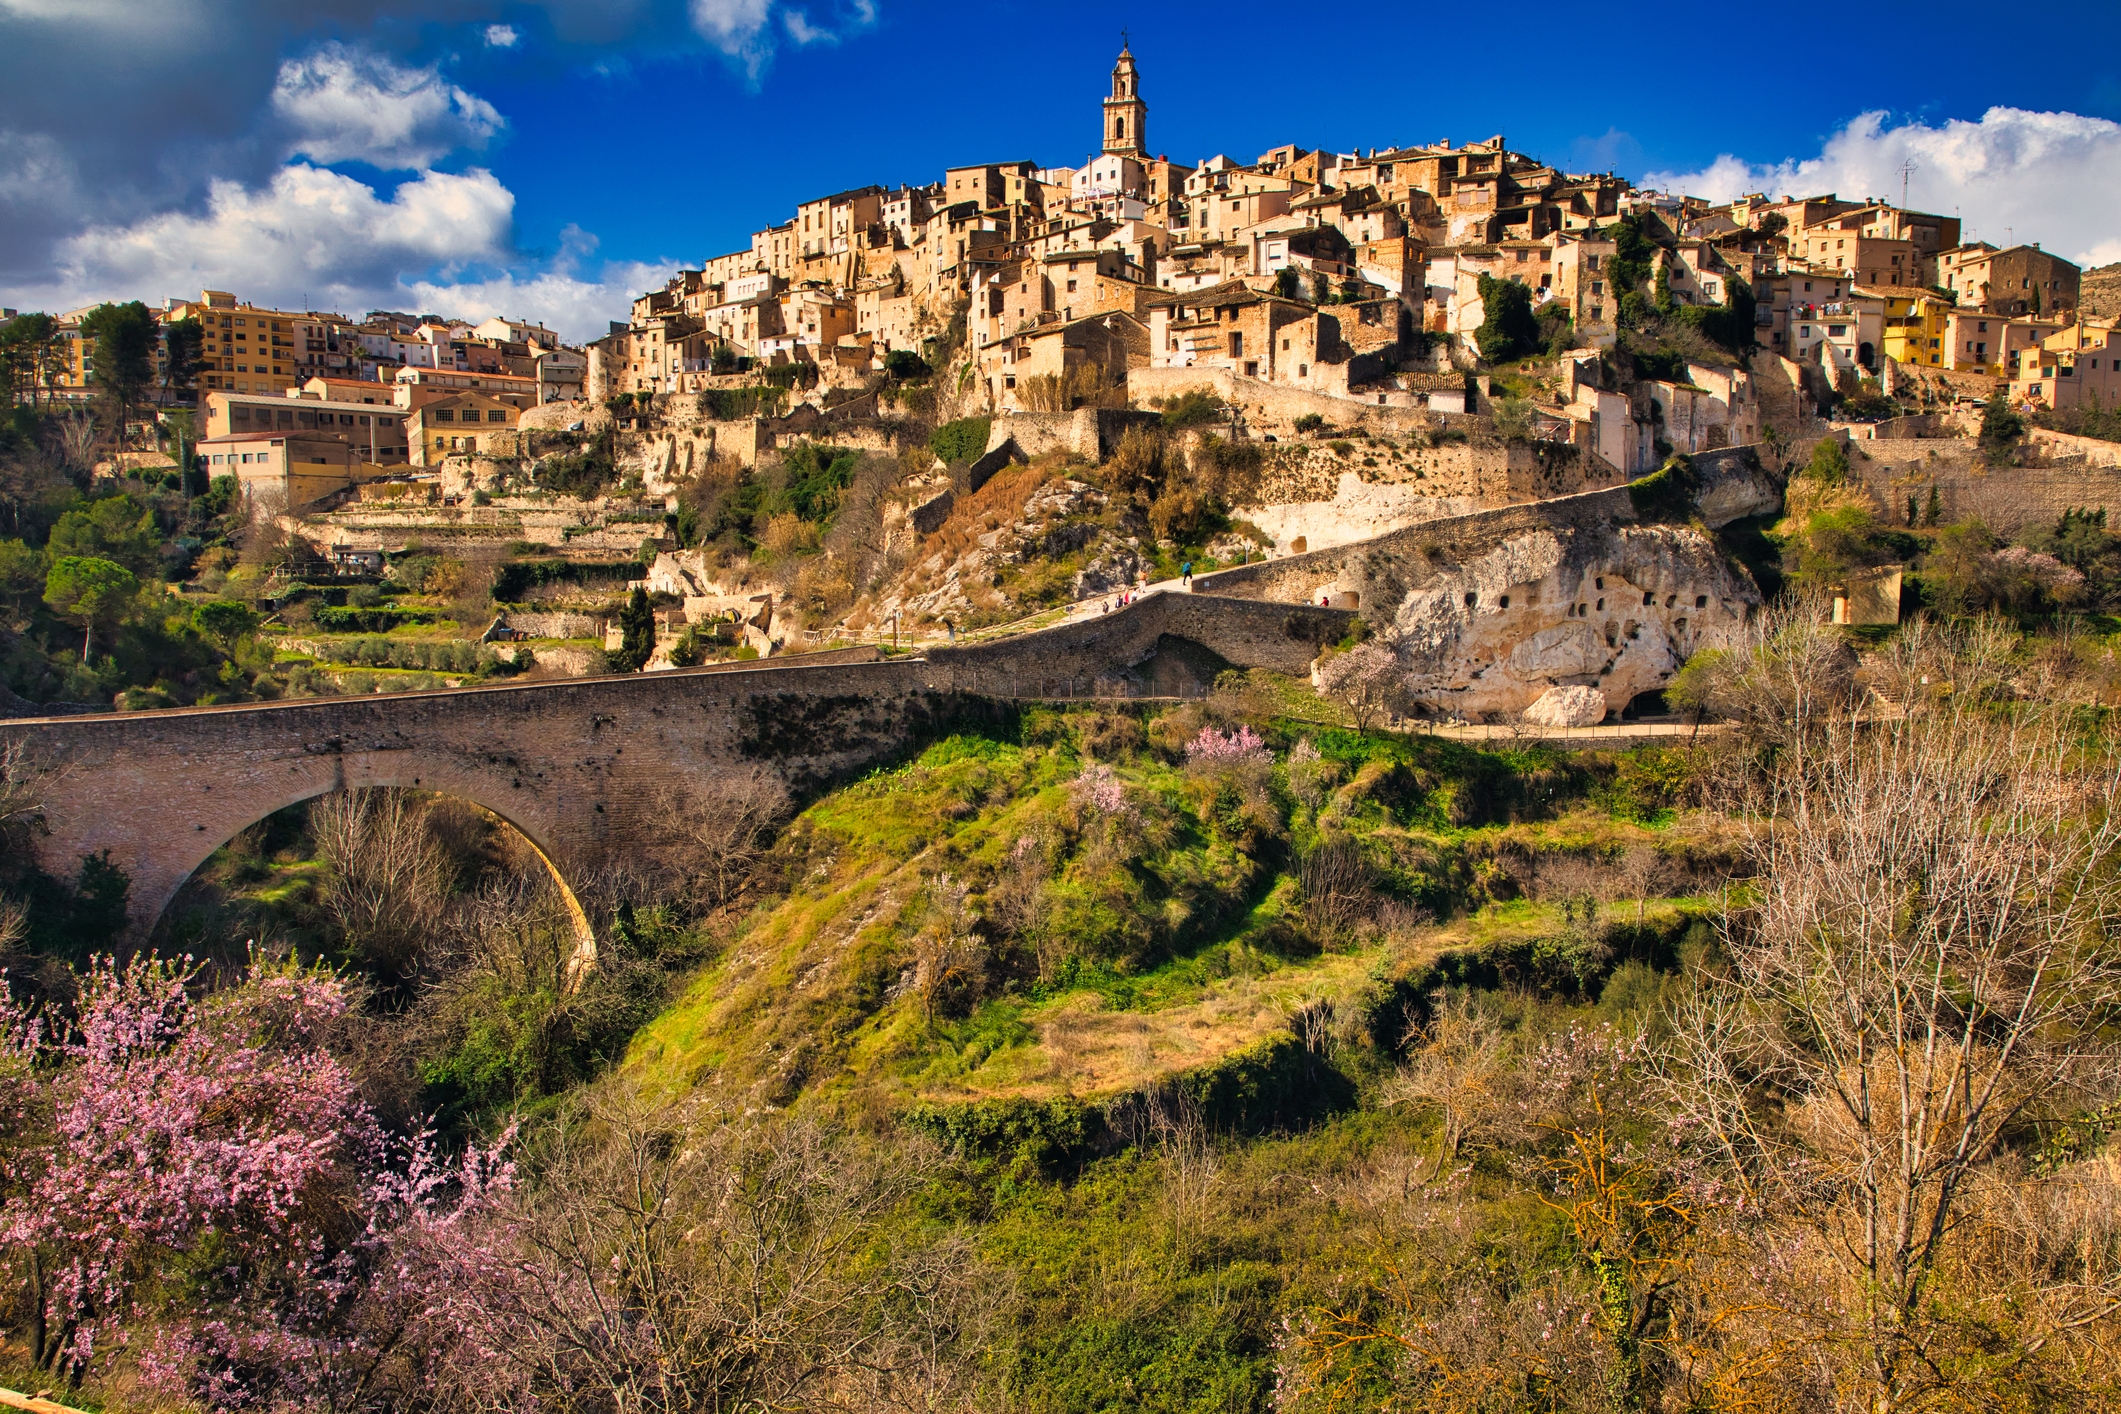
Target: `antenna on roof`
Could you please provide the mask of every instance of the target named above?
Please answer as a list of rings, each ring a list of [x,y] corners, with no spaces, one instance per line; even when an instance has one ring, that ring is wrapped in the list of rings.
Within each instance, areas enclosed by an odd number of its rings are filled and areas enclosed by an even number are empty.
[[[1910,156],[1899,170],[1903,180],[1903,191],[1902,208],[1905,209],[1907,205],[1909,180],[1913,172],[1919,167]]]

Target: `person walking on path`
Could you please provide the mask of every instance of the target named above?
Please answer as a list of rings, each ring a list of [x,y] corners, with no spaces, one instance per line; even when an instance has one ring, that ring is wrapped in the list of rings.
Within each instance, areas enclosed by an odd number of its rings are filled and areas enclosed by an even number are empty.
[[[1181,573],[1182,587],[1189,592],[1192,578],[1192,565],[1190,559],[1182,564]]]

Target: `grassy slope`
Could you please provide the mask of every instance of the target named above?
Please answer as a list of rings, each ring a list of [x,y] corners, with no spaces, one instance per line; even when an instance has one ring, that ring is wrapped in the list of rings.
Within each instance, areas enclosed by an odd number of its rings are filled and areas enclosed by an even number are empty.
[[[1476,752],[1432,740],[1368,736],[1282,720],[1278,746],[1308,736],[1341,761],[1339,787],[1313,812],[1288,796],[1286,763],[1272,784],[1287,835],[1235,846],[1204,780],[1146,750],[1119,752],[1118,773],[1142,808],[1130,859],[1099,874],[1097,825],[1083,820],[1069,789],[1086,760],[1080,741],[1102,718],[1050,713],[1017,741],[958,736],[812,804],[781,848],[787,890],[761,906],[677,1002],[635,1038],[626,1065],[639,1078],[673,1091],[707,1083],[758,1104],[809,1101],[876,1118],[920,1101],[1113,1096],[1222,1060],[1288,1028],[1291,1016],[1322,998],[1355,1015],[1452,957],[1505,958],[1501,969],[1536,967],[1567,928],[1558,902],[1509,897],[1508,870],[1545,857],[1603,861],[1648,844],[1679,871],[1727,853],[1728,842],[1701,820],[1647,826],[1592,807],[1537,824],[1480,824],[1481,819],[1543,813],[1590,787],[1630,812],[1611,765],[1559,765],[1536,753]],[[932,1011],[908,981],[941,895],[965,889],[970,912],[993,911],[1021,839],[1064,861],[1051,884],[1056,894],[1106,905],[1075,910],[1074,958],[1046,962],[997,944],[978,1001]],[[1380,907],[1397,895],[1447,919],[1435,927],[1360,927],[1323,951],[1305,936],[1295,858],[1317,838],[1321,820],[1361,841],[1380,872]],[[1643,936],[1668,939],[1701,912],[1701,903],[1666,899],[1642,909]],[[1119,958],[1094,957],[1099,929],[1144,926],[1159,943]],[[1637,909],[1614,903],[1606,916],[1632,924]]]

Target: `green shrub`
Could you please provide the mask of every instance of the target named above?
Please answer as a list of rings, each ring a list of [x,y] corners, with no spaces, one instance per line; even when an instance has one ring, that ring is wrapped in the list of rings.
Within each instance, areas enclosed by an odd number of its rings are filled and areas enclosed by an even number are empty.
[[[1176,431],[1208,424],[1220,420],[1225,413],[1225,404],[1211,389],[1197,388],[1185,391],[1167,403],[1162,414],[1163,425],[1168,430]]]
[[[2018,445],[2025,435],[2025,419],[2008,406],[2007,399],[2000,389],[1987,399],[1979,434],[1979,444],[1984,457],[1991,466],[2006,466],[2014,463]]]
[[[1484,360],[1492,365],[1520,358],[1537,351],[1542,340],[1539,323],[1533,312],[1530,289],[1512,280],[1500,280],[1484,274],[1479,278],[1478,289],[1484,310],[1484,318],[1476,333],[1476,343]]]
[[[617,479],[615,464],[606,442],[601,440],[578,452],[551,456],[536,464],[533,475],[539,486],[554,493],[584,499],[593,498]]]
[[[944,463],[953,465],[975,460],[985,452],[991,432],[991,419],[984,417],[972,417],[946,423],[932,431],[928,446]]]
[[[735,421],[757,416],[770,417],[777,416],[788,395],[785,388],[767,385],[747,388],[704,390],[698,394],[697,407],[701,414],[714,420]]]
[[[1045,1101],[1017,1098],[992,1099],[954,1105],[920,1104],[908,1112],[904,1121],[911,1130],[926,1135],[980,1167],[998,1168],[1013,1175],[1052,1174],[1082,1162],[1092,1144],[1104,1136],[1104,1117],[1071,1096]]]
[[[1694,496],[1698,486],[1698,476],[1687,457],[1681,455],[1670,458],[1659,471],[1631,482],[1628,487],[1630,499],[1638,515],[1646,521],[1682,522],[1692,518],[1695,511]]]
[[[398,626],[436,622],[440,616],[439,611],[425,609],[386,607],[364,608],[349,607],[339,608],[326,606],[316,609],[316,624],[322,631],[330,633],[386,633]]]
[[[492,592],[493,599],[504,601],[520,601],[530,589],[537,586],[559,584],[588,585],[622,585],[641,576],[638,560],[595,562],[558,559],[525,559],[507,562],[497,567]]]

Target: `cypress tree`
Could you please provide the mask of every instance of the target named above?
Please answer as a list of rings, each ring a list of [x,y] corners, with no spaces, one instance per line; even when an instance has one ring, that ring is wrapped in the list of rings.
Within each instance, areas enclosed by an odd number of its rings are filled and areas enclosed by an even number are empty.
[[[640,672],[653,653],[655,645],[655,630],[654,615],[645,590],[637,585],[633,590],[628,603],[619,616],[622,638],[621,647],[607,659],[611,670],[619,672]]]

